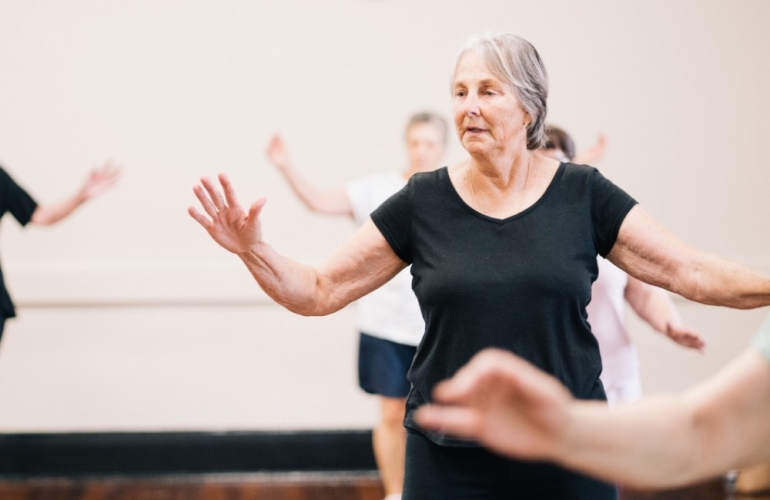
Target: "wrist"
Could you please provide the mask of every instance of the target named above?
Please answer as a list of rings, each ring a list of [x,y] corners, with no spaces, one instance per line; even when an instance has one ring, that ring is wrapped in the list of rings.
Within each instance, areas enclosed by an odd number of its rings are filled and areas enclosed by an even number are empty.
[[[263,255],[267,252],[270,247],[265,242],[259,241],[247,249],[236,253],[243,261],[248,262],[254,262],[262,260],[261,257]]]

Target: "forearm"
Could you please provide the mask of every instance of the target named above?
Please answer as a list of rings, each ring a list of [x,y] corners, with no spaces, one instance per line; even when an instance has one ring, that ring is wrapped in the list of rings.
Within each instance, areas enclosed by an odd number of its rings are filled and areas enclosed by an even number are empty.
[[[670,487],[709,478],[733,469],[770,460],[770,419],[770,365],[756,350],[748,349],[716,375],[680,395],[648,397],[634,404],[608,409],[599,403],[577,402],[572,405],[561,447],[554,454],[554,460],[593,475],[632,486],[647,487]]]
[[[770,305],[770,277],[764,275],[716,256],[699,252],[693,260],[679,268],[672,281],[670,290],[687,298],[704,304],[724,306],[741,309],[750,309]]]
[[[315,316],[328,314],[335,311],[345,304],[335,308],[333,304],[327,302],[319,285],[318,271],[311,266],[297,262],[279,254],[266,243],[260,243],[251,251],[239,255],[251,274],[264,292],[280,305],[295,313],[307,316]]]
[[[74,195],[62,201],[52,204],[42,206],[38,206],[32,216],[31,221],[36,224],[45,225],[50,225],[55,224],[72,214],[76,209],[86,201],[86,198],[80,191]]]
[[[561,464],[610,481],[616,481],[629,486],[644,487],[666,487],[682,484],[692,480],[695,473],[693,466],[699,459],[694,453],[697,435],[693,430],[692,413],[687,404],[674,396],[654,396],[636,404],[616,407],[608,410],[604,404],[591,402],[579,402],[574,404],[563,447],[557,453],[555,459]]]

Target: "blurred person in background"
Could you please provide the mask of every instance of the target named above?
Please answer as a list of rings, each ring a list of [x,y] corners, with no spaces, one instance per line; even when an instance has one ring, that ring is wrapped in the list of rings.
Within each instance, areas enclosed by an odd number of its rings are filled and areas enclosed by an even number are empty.
[[[121,172],[120,168],[111,162],[106,162],[100,167],[92,170],[75,193],[60,201],[43,205],[39,205],[31,195],[23,188],[17,184],[14,180],[4,169],[0,168],[0,219],[8,212],[14,217],[21,226],[25,226],[29,223],[46,226],[54,225],[70,216],[81,205],[103,193],[114,186],[118,180]],[[4,283],[1,268],[0,270],[0,340],[3,333],[5,320],[16,316],[14,305]]]
[[[380,419],[373,431],[373,448],[387,500],[396,500],[402,496],[406,433],[403,423],[406,399],[411,386],[406,376],[424,332],[425,326],[417,299],[412,289],[412,277],[406,268],[384,286],[357,300],[357,327],[360,333],[358,366],[359,384],[364,391],[378,396],[380,407]],[[360,227],[373,211],[392,195],[404,187],[414,174],[436,170],[444,154],[447,140],[447,123],[442,117],[429,111],[412,115],[407,123],[404,135],[407,155],[406,167],[353,180],[340,189],[324,191],[316,187],[299,174],[290,161],[287,145],[278,134],[271,139],[266,152],[268,159],[276,166],[299,199],[313,212],[325,215],[349,217]]]

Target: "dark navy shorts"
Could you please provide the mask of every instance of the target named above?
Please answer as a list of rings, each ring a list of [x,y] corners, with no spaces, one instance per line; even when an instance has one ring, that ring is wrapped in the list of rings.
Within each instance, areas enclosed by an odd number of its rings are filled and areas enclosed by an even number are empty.
[[[416,347],[397,343],[362,333],[360,334],[359,355],[359,385],[365,392],[393,398],[404,398],[408,395],[411,385],[406,376],[416,352]]]

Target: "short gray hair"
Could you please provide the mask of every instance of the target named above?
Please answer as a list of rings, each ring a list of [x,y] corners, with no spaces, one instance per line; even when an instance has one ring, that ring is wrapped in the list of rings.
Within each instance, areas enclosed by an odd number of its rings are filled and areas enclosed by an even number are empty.
[[[527,129],[527,149],[532,150],[540,149],[546,143],[545,122],[547,112],[548,76],[544,65],[534,46],[526,40],[513,34],[499,33],[474,35],[468,39],[458,55],[455,68],[467,51],[474,50],[481,56],[489,70],[502,81],[511,85],[524,109],[533,118]]]
[[[437,114],[429,111],[425,111],[414,114],[410,117],[405,130],[407,135],[413,126],[420,124],[429,124],[434,126],[442,135],[442,143],[446,146],[448,135],[448,127],[447,122],[444,118]]]

